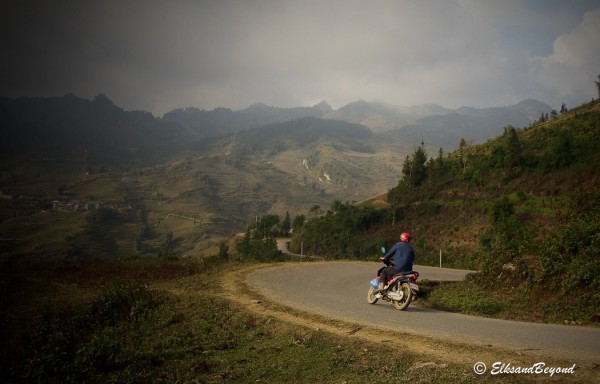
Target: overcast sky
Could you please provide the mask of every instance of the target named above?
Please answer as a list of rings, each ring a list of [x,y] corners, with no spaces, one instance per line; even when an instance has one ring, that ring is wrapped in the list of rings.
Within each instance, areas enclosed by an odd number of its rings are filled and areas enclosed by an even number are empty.
[[[0,96],[60,96],[70,93],[90,99],[101,92],[126,110],[146,110],[159,116],[175,108],[192,106],[209,110],[221,106],[239,110],[257,102],[279,107],[310,106],[326,99],[335,109],[355,100],[381,101],[400,106],[434,103],[451,108],[463,106],[485,107],[510,105],[527,98],[535,98],[558,110],[563,102],[571,108],[598,96],[594,83],[600,73],[600,0],[398,0],[394,1],[366,0],[291,0],[201,1],[54,0],[50,1],[15,1],[3,5],[0,15]]]

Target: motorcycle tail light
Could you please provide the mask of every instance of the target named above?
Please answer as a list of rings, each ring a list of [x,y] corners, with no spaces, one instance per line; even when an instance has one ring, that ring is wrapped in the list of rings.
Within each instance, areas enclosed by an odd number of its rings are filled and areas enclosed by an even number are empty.
[[[419,275],[415,274],[411,276],[410,279],[412,281],[416,281],[418,279]]]

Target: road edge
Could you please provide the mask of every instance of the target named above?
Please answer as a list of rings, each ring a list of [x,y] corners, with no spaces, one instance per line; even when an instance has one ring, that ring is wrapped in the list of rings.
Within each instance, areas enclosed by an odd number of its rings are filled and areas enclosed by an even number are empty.
[[[489,344],[484,346],[459,341],[392,331],[375,326],[353,323],[331,318],[299,309],[289,307],[253,290],[247,281],[247,276],[256,270],[281,266],[282,262],[281,263],[256,264],[237,267],[223,274],[220,283],[224,298],[243,306],[245,310],[261,316],[272,317],[290,324],[330,333],[344,337],[351,337],[375,346],[383,343],[387,345],[396,344],[397,348],[422,357],[427,361],[433,361],[437,363],[449,363],[464,366],[466,372],[473,374],[473,365],[478,362],[506,362],[516,366],[528,367],[537,362],[543,362],[548,366],[571,366],[573,361],[551,356],[538,355],[535,350],[510,350]],[[576,375],[569,377],[562,375],[563,381],[574,382],[598,382],[598,364],[591,362],[585,362],[576,366]]]

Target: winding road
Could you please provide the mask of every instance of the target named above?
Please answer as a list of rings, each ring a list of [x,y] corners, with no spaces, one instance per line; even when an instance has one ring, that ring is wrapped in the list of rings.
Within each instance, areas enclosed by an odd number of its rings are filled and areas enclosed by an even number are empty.
[[[387,302],[380,301],[374,305],[368,304],[366,299],[369,282],[374,276],[379,264],[366,262],[313,262],[309,263],[292,263],[259,270],[248,275],[247,280],[250,287],[265,296],[291,307],[309,311],[331,318],[403,333],[471,344],[478,346],[493,346],[520,352],[527,352],[542,356],[552,356],[569,359],[576,363],[584,361],[600,362],[600,329],[590,327],[532,323],[492,319],[440,311],[413,305],[405,311],[399,311]],[[421,266],[415,266],[415,270],[420,271],[421,279],[438,280],[462,280],[468,271]]]

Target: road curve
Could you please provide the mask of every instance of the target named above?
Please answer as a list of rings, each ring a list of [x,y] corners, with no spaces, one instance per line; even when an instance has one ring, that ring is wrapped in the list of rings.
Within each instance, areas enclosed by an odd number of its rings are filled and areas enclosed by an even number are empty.
[[[374,305],[368,304],[366,299],[369,281],[374,277],[379,264],[375,262],[346,262],[291,263],[255,271],[247,276],[247,282],[251,288],[268,297],[289,306],[313,312],[332,318],[405,333],[449,340],[456,340],[482,346],[494,346],[541,356],[552,356],[569,359],[576,363],[584,361],[600,361],[600,329],[576,326],[530,323],[484,318],[440,311],[412,305],[405,311],[399,311],[383,300]],[[453,270],[419,266],[415,266],[415,270],[420,271],[421,279],[438,280],[461,280],[468,271]]]

